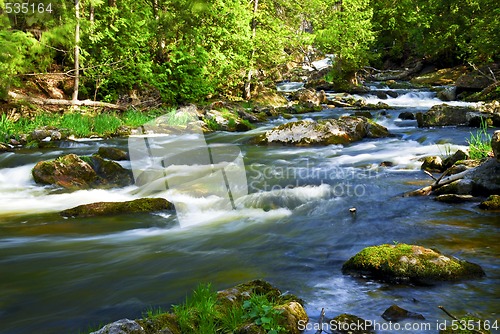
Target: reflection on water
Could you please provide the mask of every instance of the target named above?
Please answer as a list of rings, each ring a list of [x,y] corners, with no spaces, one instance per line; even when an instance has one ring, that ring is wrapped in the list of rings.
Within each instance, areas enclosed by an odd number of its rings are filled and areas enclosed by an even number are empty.
[[[126,317],[137,318],[150,305],[166,307],[183,300],[186,294],[200,282],[212,282],[216,288],[225,288],[250,279],[263,278],[304,299],[312,321],[317,320],[322,307],[330,318],[345,311],[367,319],[383,321],[380,316],[386,308],[395,303],[414,312],[422,313],[430,323],[447,318],[436,306],[441,305],[458,315],[473,311],[484,319],[497,320],[500,276],[498,234],[499,214],[479,211],[474,204],[456,205],[439,203],[426,198],[401,198],[401,194],[431,181],[419,171],[421,155],[442,154],[448,145],[453,149],[463,148],[469,129],[419,129],[397,121],[398,110],[388,112],[394,117],[381,119],[397,137],[356,143],[346,147],[338,146],[303,148],[273,146],[264,148],[246,144],[249,135],[223,133],[208,135],[208,142],[239,143],[244,155],[250,194],[238,200],[236,210],[223,212],[210,208],[210,198],[185,198],[193,207],[189,217],[191,227],[180,228],[172,212],[95,218],[64,219],[56,212],[76,205],[102,200],[127,200],[135,198],[135,186],[107,191],[97,190],[66,193],[35,185],[28,173],[36,162],[68,153],[93,154],[101,144],[125,148],[126,141],[81,142],[76,145],[66,145],[55,151],[24,151],[0,155],[0,324],[0,333],[75,333],[88,327]],[[365,246],[394,242],[417,243],[480,264],[488,275],[482,279],[424,287],[393,286],[352,278],[341,274],[342,263]],[[335,117],[347,110],[326,110],[323,117]],[[392,161],[393,167],[379,167],[381,161]],[[350,207],[357,207],[356,215],[348,211]],[[318,113],[306,117],[317,118],[323,116]],[[437,144],[444,137],[448,144]],[[159,195],[173,196],[167,192]]]

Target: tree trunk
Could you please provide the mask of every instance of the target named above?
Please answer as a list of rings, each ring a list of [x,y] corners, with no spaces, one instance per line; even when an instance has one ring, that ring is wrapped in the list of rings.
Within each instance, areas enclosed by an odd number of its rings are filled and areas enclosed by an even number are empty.
[[[32,97],[24,95],[9,91],[8,94],[9,97],[18,100],[22,100],[26,101],[40,105],[56,105],[69,106],[73,105],[84,106],[100,107],[104,108],[120,110],[126,110],[126,107],[114,104],[96,101],[86,100],[73,100],[53,99],[49,99]]]
[[[72,101],[78,101],[79,81],[79,71],[80,67],[79,62],[80,48],[79,50],[80,36],[80,17],[79,4],[79,0],[75,0],[75,13],[76,21],[75,36],[74,63],[74,72],[75,70],[74,79],[74,88]]]
[[[251,84],[253,61],[254,56],[255,52],[255,45],[253,45],[252,50],[252,52],[250,58],[250,67],[248,71],[247,80],[244,86],[244,98],[248,101],[251,97]],[[256,20],[256,16],[258,9],[258,0],[254,0],[253,18],[252,21],[252,44],[256,43],[255,42],[256,30],[257,21]]]

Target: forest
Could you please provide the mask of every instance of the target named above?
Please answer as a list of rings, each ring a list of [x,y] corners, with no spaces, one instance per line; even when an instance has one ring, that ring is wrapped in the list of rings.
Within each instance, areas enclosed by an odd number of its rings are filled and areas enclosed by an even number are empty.
[[[0,97],[5,99],[10,88],[18,86],[35,74],[60,73],[77,83],[65,88],[65,93],[75,99],[87,99],[114,103],[132,89],[158,92],[164,103],[173,105],[201,101],[211,97],[249,98],[250,87],[259,82],[267,86],[283,79],[280,75],[292,64],[320,57],[325,54],[334,54],[336,65],[332,68],[331,79],[340,82],[351,79],[362,67],[388,68],[402,65],[410,59],[421,59],[441,67],[461,64],[472,65],[498,61],[500,40],[500,8],[495,0],[440,0],[432,2],[421,0],[305,0],[294,2],[286,0],[142,0],[138,1],[124,0],[42,0],[22,2],[0,0]]]

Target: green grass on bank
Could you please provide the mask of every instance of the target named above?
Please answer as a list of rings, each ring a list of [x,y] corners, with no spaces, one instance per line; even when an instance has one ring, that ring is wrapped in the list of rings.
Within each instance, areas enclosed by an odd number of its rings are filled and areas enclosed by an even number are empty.
[[[0,142],[8,141],[11,138],[17,138],[22,134],[30,134],[33,130],[48,126],[60,129],[67,129],[67,131],[77,137],[88,137],[92,135],[103,136],[109,136],[115,133],[119,127],[123,125],[134,128],[144,124],[163,114],[169,114],[175,112],[170,109],[156,109],[147,112],[143,112],[135,110],[128,110],[121,114],[114,112],[110,113],[90,114],[83,114],[78,112],[62,114],[41,113],[31,118],[21,118],[16,121],[9,119],[5,113],[0,116]]]
[[[491,142],[492,136],[487,132],[488,128],[487,120],[481,119],[481,124],[479,129],[475,133],[471,132],[470,137],[466,140],[469,145],[469,155],[471,159],[477,159],[479,160],[488,156],[488,154],[492,151]]]

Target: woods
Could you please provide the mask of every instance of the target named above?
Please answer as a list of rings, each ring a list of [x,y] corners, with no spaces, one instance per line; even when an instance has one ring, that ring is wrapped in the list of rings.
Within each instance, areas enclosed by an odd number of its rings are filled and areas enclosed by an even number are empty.
[[[5,99],[10,88],[21,85],[26,75],[36,73],[64,73],[74,84],[70,93],[74,101],[78,98],[113,103],[133,89],[158,91],[164,103],[176,104],[202,100],[212,96],[249,97],[251,87],[260,82],[265,85],[278,81],[290,62],[301,62],[306,55],[312,58],[334,53],[336,63],[330,77],[339,81],[352,79],[358,70],[368,65],[380,68],[391,65],[400,65],[410,58],[423,59],[446,67],[463,63],[480,64],[498,60],[498,46],[500,42],[500,10],[494,0],[440,1],[430,3],[426,1],[358,0],[307,0],[296,2],[281,0],[155,0],[141,1],[119,0],[62,0],[58,2],[39,0],[36,5],[23,10],[20,0],[18,10],[9,2],[0,0],[1,11],[0,24],[0,96]]]

